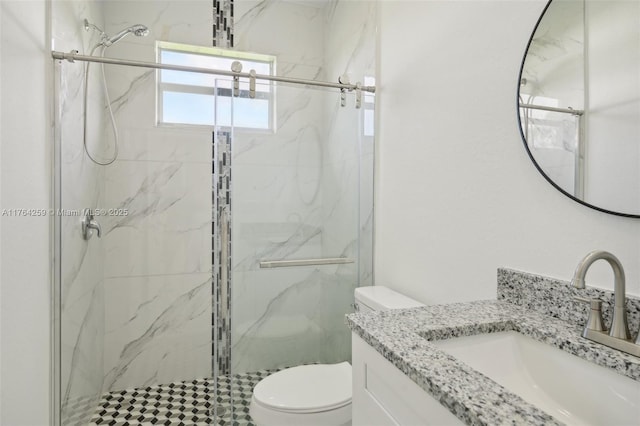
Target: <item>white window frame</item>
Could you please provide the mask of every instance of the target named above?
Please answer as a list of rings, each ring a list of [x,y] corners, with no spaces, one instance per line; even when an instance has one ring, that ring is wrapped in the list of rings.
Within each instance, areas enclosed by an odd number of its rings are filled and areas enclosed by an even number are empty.
[[[201,46],[162,41],[156,41],[156,61],[161,64],[161,55],[163,51],[170,51],[195,55],[210,56],[265,63],[269,65],[270,75],[275,75],[276,65],[276,57],[271,55],[231,50],[222,48]],[[214,87],[161,82],[161,70],[157,70],[156,77],[156,125],[160,127],[182,127],[207,129],[222,128],[227,128],[231,126],[184,123],[175,123],[163,121],[164,114],[163,95],[165,91],[171,92],[197,94],[206,95],[214,97],[217,93]],[[255,132],[266,132],[271,133],[275,132],[276,87],[274,83],[269,81],[270,92],[257,91],[255,96],[269,100],[269,107],[268,128],[233,126],[234,129]],[[219,91],[230,92],[220,95],[232,97],[231,89],[219,88]],[[220,74],[220,78],[230,80],[231,78]],[[246,90],[241,90],[241,97],[249,92]],[[246,73],[250,70],[242,70]]]

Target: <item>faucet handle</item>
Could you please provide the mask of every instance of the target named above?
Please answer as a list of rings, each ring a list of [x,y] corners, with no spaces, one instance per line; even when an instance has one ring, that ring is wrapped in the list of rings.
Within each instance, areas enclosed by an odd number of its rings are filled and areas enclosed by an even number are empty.
[[[85,216],[81,223],[82,227],[83,239],[88,240],[93,236],[93,230],[97,230],[97,235],[100,239],[102,232],[101,227],[99,223],[95,219],[93,214],[89,209],[85,209]]]
[[[590,311],[583,335],[584,337],[588,329],[594,331],[607,332],[602,316],[602,299],[593,299],[576,296],[574,296],[573,299],[581,302],[590,304]]]
[[[587,298],[579,296],[574,296],[573,299],[577,301],[590,304],[591,309],[595,309],[600,310],[603,301],[600,299],[595,299]]]

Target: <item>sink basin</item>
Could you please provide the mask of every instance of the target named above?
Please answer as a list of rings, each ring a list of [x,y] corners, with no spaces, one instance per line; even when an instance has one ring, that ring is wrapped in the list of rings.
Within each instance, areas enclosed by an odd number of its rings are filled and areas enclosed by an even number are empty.
[[[445,352],[453,356],[562,422],[567,424],[586,425],[640,425],[640,383],[606,368],[597,365],[546,344],[540,342],[514,331],[508,331],[455,338],[430,342]]]

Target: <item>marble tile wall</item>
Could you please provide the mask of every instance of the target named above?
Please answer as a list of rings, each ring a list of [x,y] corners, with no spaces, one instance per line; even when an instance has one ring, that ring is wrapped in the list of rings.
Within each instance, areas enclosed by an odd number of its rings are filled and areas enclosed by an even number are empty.
[[[297,364],[299,359],[316,358],[317,341],[324,330],[312,317],[315,296],[310,292],[324,284],[322,279],[311,280],[318,271],[311,268],[297,268],[266,270],[258,267],[259,260],[270,260],[320,257],[322,253],[322,196],[320,185],[323,164],[321,156],[323,107],[323,93],[309,88],[280,85],[276,88],[276,118],[274,132],[254,132],[235,129],[233,138],[232,257],[232,369],[234,373]],[[259,52],[276,56],[276,74],[311,79],[319,78],[322,71],[322,9],[298,4],[281,2],[235,2],[235,45],[238,50]],[[295,345],[305,336],[304,344]],[[270,37],[263,37],[266,30]]]
[[[101,395],[103,383],[104,287],[104,240],[95,237],[88,241],[83,240],[79,215],[58,215],[55,219],[61,235],[60,278],[61,302],[59,308],[61,339],[61,357],[59,361],[61,384],[61,425],[86,425]],[[60,208],[75,214],[87,208],[94,209],[102,206],[104,195],[104,181],[105,169],[91,162],[85,154],[83,147],[83,89],[84,67],[78,64],[60,63],[55,66],[58,90],[56,94],[56,142],[60,147],[61,192],[57,195]],[[53,44],[56,50],[69,51],[75,48],[86,55],[95,41],[83,28],[82,21],[85,17],[99,25],[103,25],[103,13],[100,1],[61,1],[55,0],[51,6]],[[88,147],[95,156],[103,154],[99,147],[104,146],[101,129],[105,118],[101,106],[103,98],[100,92],[93,90],[99,83],[98,74],[91,73],[89,79],[88,119],[92,124],[88,133]]]
[[[162,275],[153,276],[113,278],[107,279],[108,290],[104,296],[109,315],[106,319],[105,332],[105,366],[111,367],[105,378],[105,387],[109,389],[127,389],[134,385],[141,387],[172,382],[177,377],[190,379],[208,376],[211,362],[210,336],[211,332],[211,273]]]
[[[234,42],[236,50],[262,53],[276,56],[278,64],[277,69],[277,75],[305,78],[322,78],[324,60],[323,47],[323,8],[319,6],[321,2],[298,2],[251,0],[235,1],[235,35]]]
[[[372,175],[367,181],[371,188],[359,198],[360,174],[372,170],[373,151],[369,148],[371,164],[360,165],[361,148],[359,130],[360,110],[355,110],[351,94],[349,107],[340,109],[338,92],[278,85],[276,130],[269,134],[235,130],[233,141],[233,214],[232,369],[234,373],[284,367],[312,362],[335,362],[350,358],[349,334],[342,324],[342,315],[349,311],[360,268],[367,280],[371,280],[370,239],[368,248],[361,251],[358,244],[359,222],[363,222],[363,234],[371,231]],[[348,69],[357,76],[374,53],[375,37],[370,43],[360,40],[374,34],[365,22],[370,17],[373,2],[362,8],[344,8],[337,2],[244,2],[236,2],[235,25],[237,49],[270,54],[277,56],[277,74],[310,79],[334,80]],[[349,265],[276,269],[259,269],[259,260],[296,259],[337,256],[353,257],[357,262]],[[342,61],[340,70],[329,61]],[[351,15],[336,19],[345,9]],[[360,201],[370,205],[360,210]],[[334,43],[332,52],[327,43]]]
[[[109,89],[121,140],[118,160],[106,170],[104,199],[108,207],[128,210],[128,216],[107,217],[104,224],[105,262],[105,315],[104,390],[109,391],[211,376],[211,322],[212,302],[211,225],[212,219],[211,130],[156,126],[155,71],[142,68],[105,66]],[[107,50],[108,56],[155,62],[155,40],[165,40],[203,45],[211,45],[211,1],[112,1],[105,4],[105,27],[109,35],[138,22],[149,26],[150,34],[144,38],[129,36]]]

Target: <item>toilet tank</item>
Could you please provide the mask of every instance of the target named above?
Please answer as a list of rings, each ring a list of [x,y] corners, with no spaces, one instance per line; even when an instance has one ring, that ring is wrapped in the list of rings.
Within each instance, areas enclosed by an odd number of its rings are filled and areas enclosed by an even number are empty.
[[[373,311],[383,311],[387,310],[409,308],[425,306],[425,305],[386,287],[382,286],[370,286],[366,287],[359,287],[354,290],[356,311],[362,312]]]

